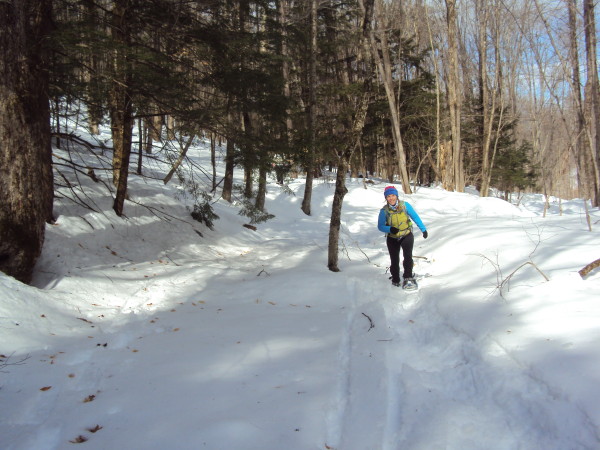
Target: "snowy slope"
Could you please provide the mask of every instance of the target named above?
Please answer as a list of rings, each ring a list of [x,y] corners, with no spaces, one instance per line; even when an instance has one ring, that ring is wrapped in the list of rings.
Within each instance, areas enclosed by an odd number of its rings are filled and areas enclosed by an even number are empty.
[[[334,185],[326,180],[316,181],[310,218],[300,211],[304,180],[289,180],[293,195],[270,183],[266,209],[277,216],[254,231],[241,227],[248,220],[238,215],[239,208],[220,200],[213,204],[219,217],[214,232],[192,220],[185,207],[189,202],[175,180],[168,184],[132,176],[125,220],[114,216],[105,188],[85,179],[96,213],[59,198],[56,202],[57,224],[47,227],[47,240],[31,288],[0,273],[0,350],[5,365],[0,373],[0,449],[69,449],[80,444],[86,448],[177,449],[591,449],[600,448],[600,348],[600,274],[596,272],[583,281],[576,271],[598,257],[600,213],[594,211],[594,232],[587,231],[582,201],[567,202],[562,217],[554,204],[549,217],[541,217],[541,197],[531,195],[518,208],[498,199],[423,187],[407,197],[428,227],[430,238],[415,237],[416,273],[426,274],[417,293],[407,294],[389,284],[384,236],[375,229],[378,210],[383,204],[383,182],[364,188],[361,180],[350,180],[344,204],[339,274],[327,271],[327,234]],[[208,160],[205,144],[194,150],[198,162]],[[166,170],[158,165],[152,169],[157,174]],[[511,275],[501,292],[497,287]]]

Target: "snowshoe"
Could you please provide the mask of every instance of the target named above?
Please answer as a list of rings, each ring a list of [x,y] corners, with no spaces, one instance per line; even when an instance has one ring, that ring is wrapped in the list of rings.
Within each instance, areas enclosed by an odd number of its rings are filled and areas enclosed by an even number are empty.
[[[408,277],[403,280],[402,284],[402,288],[405,290],[409,291],[413,291],[418,289],[418,285],[414,277]]]

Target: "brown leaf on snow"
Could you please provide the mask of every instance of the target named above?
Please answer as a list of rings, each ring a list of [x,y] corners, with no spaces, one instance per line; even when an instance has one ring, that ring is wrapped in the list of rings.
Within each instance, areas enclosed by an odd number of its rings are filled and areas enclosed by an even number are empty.
[[[51,386],[46,386],[41,388],[40,387],[40,391],[47,391],[51,389],[53,387]]]
[[[83,321],[87,323],[94,323],[84,318],[76,318],[79,320]]]
[[[96,426],[92,428],[89,428],[86,430],[92,433],[95,433],[103,428],[103,427],[97,424]]]
[[[84,404],[85,403],[91,402],[95,400],[95,395],[92,394],[90,395],[83,400]]]
[[[83,443],[87,441],[89,439],[82,435],[80,435],[74,439],[69,441],[71,443]]]

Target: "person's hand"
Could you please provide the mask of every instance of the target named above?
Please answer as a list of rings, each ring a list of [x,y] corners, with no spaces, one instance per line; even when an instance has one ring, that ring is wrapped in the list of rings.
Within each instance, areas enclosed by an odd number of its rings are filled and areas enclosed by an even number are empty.
[[[397,234],[399,231],[399,229],[397,228],[392,226],[391,228],[390,226],[390,233],[393,234]]]
[[[423,233],[423,238],[426,239],[427,239],[428,235],[428,233],[429,232],[425,231]]]

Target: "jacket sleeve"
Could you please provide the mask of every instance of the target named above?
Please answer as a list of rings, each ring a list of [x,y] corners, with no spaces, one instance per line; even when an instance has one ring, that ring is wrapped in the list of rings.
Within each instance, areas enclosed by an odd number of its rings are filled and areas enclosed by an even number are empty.
[[[407,213],[413,222],[417,225],[421,232],[425,232],[426,228],[422,221],[410,203],[406,202],[405,203]]]
[[[378,230],[384,233],[389,233],[390,231],[390,226],[386,225],[386,214],[384,210],[385,209],[381,209],[379,213],[378,220]]]

